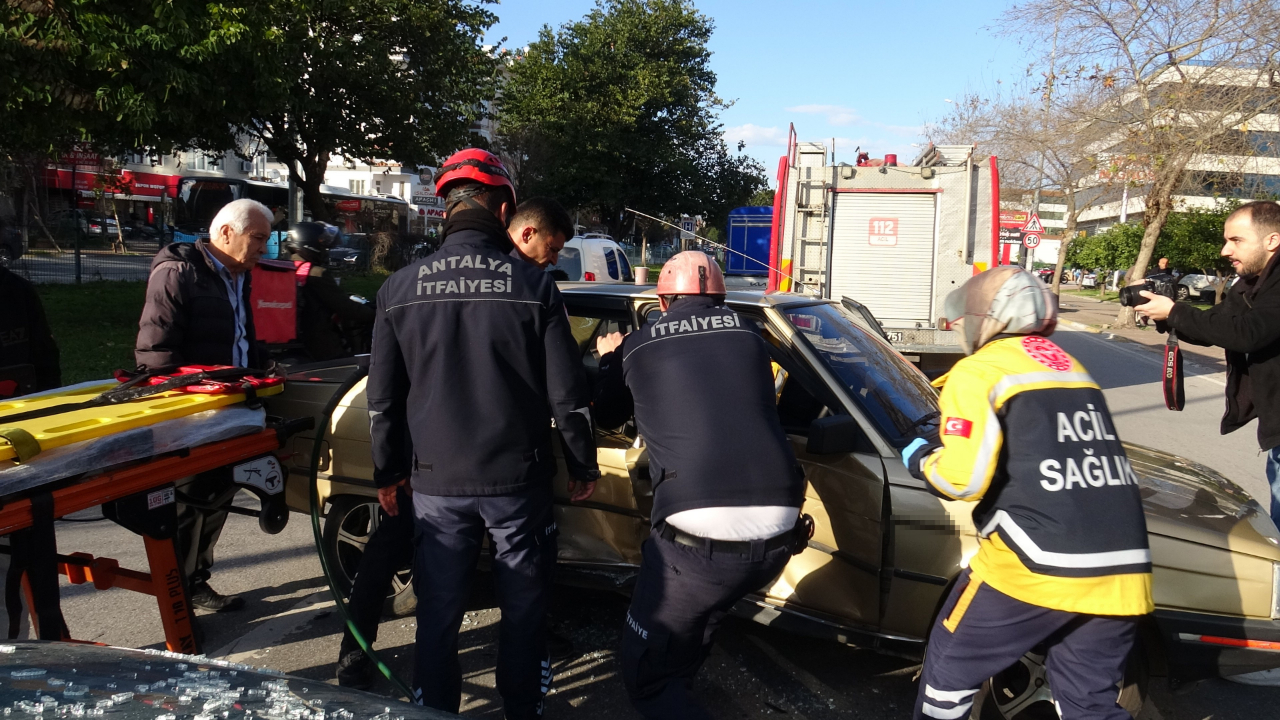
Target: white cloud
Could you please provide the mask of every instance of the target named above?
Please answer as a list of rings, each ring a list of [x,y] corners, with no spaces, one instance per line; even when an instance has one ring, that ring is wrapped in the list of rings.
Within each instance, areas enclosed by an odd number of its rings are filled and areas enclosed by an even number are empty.
[[[738,142],[745,142],[747,147],[774,146],[785,146],[787,141],[787,131],[778,127],[763,127],[748,123],[743,125],[726,128],[723,135],[727,144],[736,149]]]
[[[808,104],[785,108],[789,112],[804,114],[816,114],[825,115],[828,124],[835,126],[851,125],[859,122],[863,119],[854,109],[836,105]]]

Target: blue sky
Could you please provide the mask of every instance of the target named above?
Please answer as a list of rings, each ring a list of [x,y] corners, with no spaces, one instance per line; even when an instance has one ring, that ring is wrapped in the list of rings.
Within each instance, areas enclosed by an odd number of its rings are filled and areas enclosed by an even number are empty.
[[[1000,36],[994,30],[1000,14],[1011,0],[896,0],[891,2],[846,0],[767,2],[756,0],[695,0],[697,7],[714,21],[712,69],[718,74],[717,93],[736,104],[721,113],[726,139],[735,150],[739,139],[746,142],[745,152],[762,161],[771,177],[784,150],[789,122],[795,124],[799,141],[835,141],[836,161],[853,161],[857,145],[875,157],[894,152],[906,163],[918,154],[922,126],[946,114],[947,102],[969,91],[988,92],[1025,74],[1028,53],[1014,39]],[[504,0],[491,8],[500,17],[487,39],[492,43],[506,36],[506,47],[519,47],[533,40],[542,24],[559,25],[582,18],[594,5],[594,0]]]

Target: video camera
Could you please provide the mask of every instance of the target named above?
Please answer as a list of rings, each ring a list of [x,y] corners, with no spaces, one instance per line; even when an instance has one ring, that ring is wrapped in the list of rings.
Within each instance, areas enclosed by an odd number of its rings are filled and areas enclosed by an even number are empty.
[[[1156,277],[1147,279],[1143,283],[1124,287],[1120,289],[1119,298],[1120,304],[1125,307],[1136,307],[1147,303],[1149,299],[1142,297],[1139,293],[1144,291],[1163,296],[1176,301],[1176,284],[1172,281]]]

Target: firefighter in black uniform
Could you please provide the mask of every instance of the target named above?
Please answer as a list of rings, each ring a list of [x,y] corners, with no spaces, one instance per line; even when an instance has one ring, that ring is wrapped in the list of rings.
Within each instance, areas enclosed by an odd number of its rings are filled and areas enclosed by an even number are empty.
[[[601,381],[596,398],[597,420],[602,427],[618,427],[632,415],[648,450],[654,493],[651,537],[643,544],[641,568],[623,630],[621,653],[622,675],[633,705],[648,719],[711,717],[690,695],[690,682],[709,653],[715,631],[734,603],[750,592],[769,585],[809,537],[809,523],[799,517],[805,482],[778,418],[768,352],[757,327],[722,305],[726,290],[720,268],[703,253],[692,251],[678,254],[663,266],[656,288],[665,314],[624,338],[616,333],[599,339]]]
[[[310,361],[321,361],[350,356],[368,351],[370,330],[374,319],[374,307],[370,304],[357,302],[344,293],[327,269],[330,249],[336,244],[339,236],[338,228],[327,223],[301,222],[291,227],[286,243],[297,271],[299,306],[299,335]]]
[[[0,400],[39,391],[56,388],[61,385],[59,350],[53,338],[39,297],[31,283],[0,264],[0,331]]]
[[[445,198],[447,216],[441,249],[395,273],[378,292],[371,365],[366,392],[371,420],[372,449],[380,502],[389,516],[412,511],[416,529],[414,579],[418,605],[414,690],[418,704],[454,713],[460,708],[462,676],[457,656],[458,633],[485,531],[494,543],[493,574],[502,615],[496,676],[507,718],[539,718],[552,675],[545,644],[544,617],[556,555],[551,480],[556,473],[551,420],[563,438],[573,501],[589,498],[598,477],[588,392],[580,358],[561,297],[549,275],[509,255],[513,248],[505,224],[515,210],[514,187],[497,156],[470,148],[449,157],[436,176],[437,193]],[[411,486],[412,507],[400,507],[403,487]]]
[[[1139,487],[1112,422],[1101,390],[1082,365],[1048,338],[1056,324],[1056,306],[1046,287],[1021,267],[1003,267],[978,274],[949,296],[944,309],[968,356],[933,384],[940,387],[941,433],[914,440],[902,453],[909,471],[942,498],[978,502],[972,516],[980,537],[979,548],[943,605],[931,633],[915,711],[915,718],[967,718],[984,681],[999,673],[1043,641],[1047,646],[1047,669],[1055,703],[1062,719],[1128,720],[1131,714],[1118,705],[1118,689],[1140,617],[1152,611],[1151,560]]]

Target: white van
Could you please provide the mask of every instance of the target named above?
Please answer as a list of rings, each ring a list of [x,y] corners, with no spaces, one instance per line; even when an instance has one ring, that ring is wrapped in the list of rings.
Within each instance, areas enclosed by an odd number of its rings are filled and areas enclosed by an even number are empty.
[[[570,281],[595,281],[606,282],[613,281],[634,282],[634,276],[629,262],[620,246],[610,236],[596,233],[588,233],[568,240],[560,253],[557,264],[548,267],[547,271]]]

